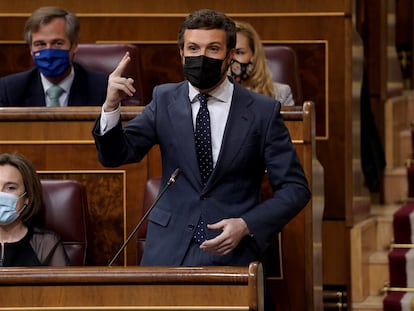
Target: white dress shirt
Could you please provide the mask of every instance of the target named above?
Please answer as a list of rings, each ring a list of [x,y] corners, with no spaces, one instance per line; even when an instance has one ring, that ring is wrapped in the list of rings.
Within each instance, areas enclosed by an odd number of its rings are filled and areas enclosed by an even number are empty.
[[[219,86],[209,93],[209,96],[207,104],[209,112],[210,118],[211,137],[212,145],[213,167],[216,164],[221,147],[225,128],[227,121],[231,103],[234,86],[227,78]],[[195,128],[196,117],[200,106],[200,102],[197,98],[198,91],[189,83],[189,99],[192,104],[193,128]]]

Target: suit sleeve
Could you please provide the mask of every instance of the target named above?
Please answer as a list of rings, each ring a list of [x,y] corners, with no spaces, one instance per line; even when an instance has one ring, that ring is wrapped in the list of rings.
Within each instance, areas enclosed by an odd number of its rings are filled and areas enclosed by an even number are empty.
[[[130,121],[123,127],[120,119],[116,126],[101,135],[100,126],[101,115],[98,116],[93,127],[92,132],[97,150],[98,158],[101,164],[107,167],[117,167],[124,164],[139,162],[149,151],[153,145],[157,143],[157,136],[154,128],[155,112],[155,102],[153,101],[146,106],[143,112]]]
[[[256,242],[260,249],[264,250],[269,244],[272,238],[293,218],[304,208],[310,199],[311,195],[304,172],[291,139],[280,112],[280,103],[275,106],[273,117],[270,121],[266,135],[266,145],[264,154],[266,167],[269,181],[273,191],[273,197],[261,203],[242,216],[255,238]]]

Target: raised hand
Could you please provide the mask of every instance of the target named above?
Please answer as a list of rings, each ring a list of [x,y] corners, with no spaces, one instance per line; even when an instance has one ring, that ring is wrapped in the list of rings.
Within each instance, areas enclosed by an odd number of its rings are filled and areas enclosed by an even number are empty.
[[[127,51],[114,71],[110,74],[108,79],[107,96],[103,107],[105,111],[112,111],[118,108],[119,104],[124,97],[129,96],[133,96],[136,90],[133,85],[134,81],[132,78],[127,78],[122,76],[127,66],[131,60],[129,53]]]

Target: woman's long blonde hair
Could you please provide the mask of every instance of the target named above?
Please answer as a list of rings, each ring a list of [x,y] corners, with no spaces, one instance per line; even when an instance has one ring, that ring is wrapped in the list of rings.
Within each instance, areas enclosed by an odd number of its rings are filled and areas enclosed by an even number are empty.
[[[241,21],[235,21],[236,25],[236,31],[241,34],[245,36],[248,40],[249,45],[253,52],[253,59],[252,57],[253,68],[250,74],[248,79],[240,83],[243,85],[243,86],[254,91],[274,98],[276,94],[275,95],[274,83],[272,79],[272,75],[268,66],[266,58],[264,52],[261,40],[258,34],[254,28],[249,23]]]

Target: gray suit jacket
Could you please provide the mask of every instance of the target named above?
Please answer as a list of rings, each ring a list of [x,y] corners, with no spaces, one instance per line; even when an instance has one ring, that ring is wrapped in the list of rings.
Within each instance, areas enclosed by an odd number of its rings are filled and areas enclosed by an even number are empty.
[[[177,266],[181,264],[192,238],[193,232],[201,214],[206,223],[214,223],[225,218],[243,217],[253,236],[246,237],[233,252],[224,256],[211,256],[211,263],[215,265],[247,265],[254,260],[261,260],[261,256],[271,240],[307,203],[310,197],[307,181],[291,140],[280,113],[280,103],[272,99],[247,90],[235,83],[233,98],[220,153],[214,170],[207,184],[203,187],[196,156],[191,106],[188,96],[188,81],[174,84],[166,84],[154,88],[152,101],[146,107],[143,113],[139,115],[122,128],[121,123],[101,137],[99,133],[99,116],[93,130],[100,163],[106,166],[114,167],[127,163],[140,161],[155,144],[159,144],[162,155],[162,184],[165,184],[171,174],[176,168],[180,168],[182,172],[176,183],[169,188],[150,214],[142,265]],[[264,202],[260,202],[260,187],[266,169],[275,196]],[[207,230],[208,239],[216,236],[219,232]]]
[[[273,86],[274,84],[274,89],[276,94],[275,99],[279,101],[282,105],[283,106],[291,106],[295,105],[295,103],[293,99],[293,95],[290,86],[286,84],[275,82],[274,81]]]

